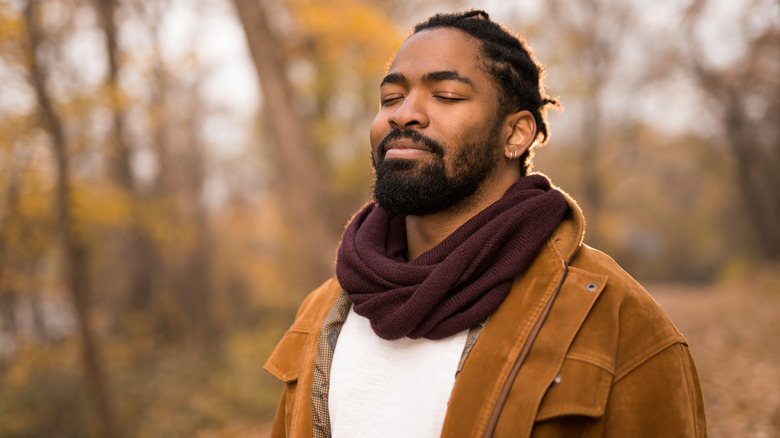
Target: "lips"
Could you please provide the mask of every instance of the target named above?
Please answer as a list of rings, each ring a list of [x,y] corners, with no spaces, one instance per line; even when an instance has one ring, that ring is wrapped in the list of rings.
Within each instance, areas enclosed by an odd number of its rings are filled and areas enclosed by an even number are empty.
[[[384,159],[402,159],[419,158],[425,156],[430,156],[432,152],[424,150],[411,148],[394,148],[392,149],[388,149],[384,156]]]
[[[414,130],[393,130],[380,142],[377,149],[382,157],[399,158],[415,157],[433,153],[439,155],[443,155],[443,149],[437,142]]]
[[[385,154],[390,150],[409,149],[417,150],[427,152],[432,152],[430,148],[429,148],[424,145],[407,138],[404,138],[389,142],[385,145]]]

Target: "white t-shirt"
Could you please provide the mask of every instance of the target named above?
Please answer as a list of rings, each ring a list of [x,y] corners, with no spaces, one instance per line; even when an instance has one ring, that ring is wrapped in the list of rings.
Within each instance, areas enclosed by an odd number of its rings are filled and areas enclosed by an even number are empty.
[[[367,318],[357,315],[351,308],[338,339],[331,367],[328,403],[332,434],[334,438],[353,437],[439,437],[441,432],[458,365],[466,342],[468,329],[446,339],[438,340],[404,338],[392,341],[382,339],[374,333]]]

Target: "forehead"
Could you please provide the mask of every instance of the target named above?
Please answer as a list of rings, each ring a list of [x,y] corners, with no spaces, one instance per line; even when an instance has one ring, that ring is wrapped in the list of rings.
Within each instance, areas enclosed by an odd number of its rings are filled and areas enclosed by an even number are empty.
[[[400,73],[407,77],[421,76],[427,73],[437,71],[454,71],[471,76],[486,76],[481,68],[480,53],[480,47],[475,39],[456,29],[450,28],[434,28],[421,31],[408,38],[399,49],[387,73]]]

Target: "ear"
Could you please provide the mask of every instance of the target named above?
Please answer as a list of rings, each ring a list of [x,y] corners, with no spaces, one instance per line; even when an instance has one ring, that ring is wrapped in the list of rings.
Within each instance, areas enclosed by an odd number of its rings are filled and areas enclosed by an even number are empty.
[[[536,136],[536,123],[534,118],[529,110],[523,110],[518,112],[508,115],[506,119],[506,125],[509,131],[506,137],[505,148],[505,155],[518,157],[531,147],[535,140]]]

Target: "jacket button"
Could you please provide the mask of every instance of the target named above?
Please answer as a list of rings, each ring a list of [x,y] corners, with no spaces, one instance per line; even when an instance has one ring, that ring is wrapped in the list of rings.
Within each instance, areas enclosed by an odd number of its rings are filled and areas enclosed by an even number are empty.
[[[589,283],[586,285],[586,289],[591,292],[593,292],[597,290],[598,286],[597,284],[593,283]]]
[[[561,383],[562,379],[561,375],[559,373],[554,379],[551,385],[551,387],[554,387]]]

